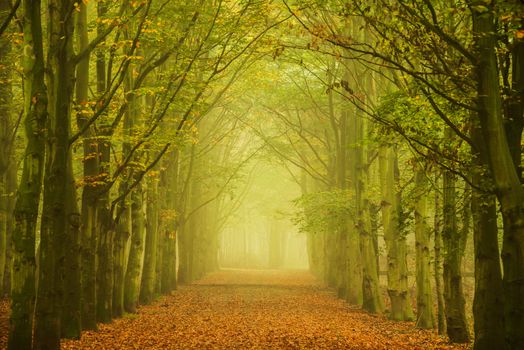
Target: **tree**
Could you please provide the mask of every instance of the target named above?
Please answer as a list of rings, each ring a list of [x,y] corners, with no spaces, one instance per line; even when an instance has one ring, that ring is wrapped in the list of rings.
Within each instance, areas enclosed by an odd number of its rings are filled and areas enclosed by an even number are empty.
[[[17,199],[14,210],[15,224],[12,235],[13,253],[12,281],[11,288],[12,311],[10,320],[9,349],[32,349],[32,338],[33,326],[32,317],[35,298],[35,237],[45,157],[45,132],[48,116],[47,109],[48,105],[47,88],[44,82],[44,64],[43,41],[41,22],[40,1],[23,1],[24,41],[28,48],[25,52],[23,60],[24,74],[24,124],[27,141],[24,154],[22,178],[16,195]]]

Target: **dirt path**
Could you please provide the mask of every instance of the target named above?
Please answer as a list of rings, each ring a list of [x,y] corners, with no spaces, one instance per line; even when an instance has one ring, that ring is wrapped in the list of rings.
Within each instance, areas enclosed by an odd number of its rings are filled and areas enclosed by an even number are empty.
[[[391,322],[384,318],[370,315],[349,306],[320,285],[307,272],[287,271],[247,271],[232,270],[217,272],[190,286],[180,287],[173,295],[161,298],[153,305],[141,308],[138,315],[131,315],[107,325],[102,325],[97,333],[91,332],[84,334],[81,341],[65,341],[63,349],[361,349],[464,349],[464,347],[452,347],[432,332],[414,329],[414,323],[401,323]]]

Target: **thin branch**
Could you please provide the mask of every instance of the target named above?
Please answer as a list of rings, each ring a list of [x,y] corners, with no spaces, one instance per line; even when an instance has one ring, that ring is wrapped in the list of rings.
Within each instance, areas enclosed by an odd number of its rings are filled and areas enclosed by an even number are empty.
[[[11,7],[11,9],[9,13],[0,27],[0,36],[2,36],[9,25],[12,19],[15,17],[17,9],[19,8],[21,1],[22,0],[17,0]]]

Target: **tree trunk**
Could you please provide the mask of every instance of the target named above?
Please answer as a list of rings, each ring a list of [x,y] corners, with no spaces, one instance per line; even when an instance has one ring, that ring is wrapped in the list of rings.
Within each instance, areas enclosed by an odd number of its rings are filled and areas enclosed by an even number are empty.
[[[125,277],[124,302],[124,307],[127,312],[136,313],[139,299],[141,284],[140,286],[143,263],[143,257],[145,244],[144,240],[146,235],[145,228],[144,211],[143,204],[144,200],[141,185],[139,185],[132,191],[131,218],[131,227],[130,248],[129,255]]]
[[[179,229],[179,263],[178,278],[178,282],[182,284],[189,284],[192,280],[192,269],[193,253],[192,249],[193,245],[193,238],[194,238],[191,234],[189,227],[188,222],[184,222]]]
[[[355,111],[351,117],[349,116],[350,110],[343,112],[347,114],[347,139],[341,147],[350,149],[346,157],[341,161],[348,162],[347,169],[348,169],[347,176],[353,184],[349,189],[354,196],[357,209],[353,215],[346,220],[346,241],[347,293],[346,300],[350,303],[356,305],[361,305],[363,301],[363,273],[361,243],[361,233],[359,230],[359,211],[361,204],[361,188],[360,175],[363,156],[361,150],[362,142],[362,127],[360,118]],[[347,80],[351,76],[347,69],[345,75]],[[367,264],[369,259],[365,259]]]
[[[192,263],[193,259],[192,255],[193,237],[190,231],[188,223],[184,217],[186,198],[181,197],[189,195],[182,193],[178,200],[181,202],[178,206],[180,215],[177,221],[178,235],[179,268],[178,266],[178,282],[182,284],[187,284],[191,282],[192,270]],[[192,186],[188,182],[192,181],[193,168],[193,164],[195,160],[195,145],[192,145],[190,152],[190,158],[187,172],[188,172],[184,186]]]
[[[7,244],[6,259],[6,271],[4,277],[4,281],[5,293],[10,296],[11,286],[11,272],[13,252],[13,244],[12,246],[13,238],[14,224],[15,222],[13,214],[15,205],[17,186],[17,167],[15,163],[11,162],[8,169],[6,176],[6,181],[8,197],[7,204],[7,216],[6,229],[7,233],[6,238],[10,244]]]
[[[82,328],[88,330],[96,330],[96,260],[97,238],[97,198],[98,192],[97,187],[99,166],[98,162],[99,156],[98,143],[95,137],[94,128],[90,128],[83,134],[83,181],[81,223],[81,242],[82,274],[81,278],[82,284],[82,307],[81,312]],[[88,121],[90,113],[88,93],[89,85],[89,63],[90,55],[86,55],[77,65],[76,86],[77,124],[79,129],[83,129]],[[80,2],[79,11],[76,15],[76,25],[78,48],[80,52],[88,48],[87,7],[85,2]]]
[[[103,186],[97,191],[95,201],[96,209],[94,235],[96,236],[91,238],[96,239],[96,248],[94,249],[96,256],[96,281],[95,285],[96,295],[95,299],[96,303],[96,311],[95,313],[97,322],[109,323],[112,319],[113,299],[113,273],[114,269],[113,246],[115,238],[115,225],[111,216],[109,190]],[[106,185],[109,183],[112,144],[111,141],[111,127],[105,115],[104,115],[99,126],[98,152],[99,156],[98,163],[98,181]],[[103,50],[97,50],[96,55],[96,84],[98,96],[102,96],[106,91],[106,79],[108,74],[106,70],[105,54]],[[99,20],[97,26],[97,35],[101,35],[106,30],[102,20],[105,16],[107,11],[107,4],[104,0],[97,2],[97,16]]]
[[[463,290],[461,268],[464,249],[461,234],[457,228],[456,217],[456,192],[454,175],[445,170],[443,182],[443,214],[444,218],[442,236],[443,240],[444,252],[443,270],[444,292],[447,334],[452,342],[461,343],[469,342],[469,337],[467,323],[465,313],[465,302]]]
[[[406,239],[405,234],[401,232],[400,221],[400,195],[397,189],[399,176],[397,152],[393,147],[382,146],[380,150],[380,155],[379,159],[382,194],[383,199],[382,204],[382,212],[384,232],[384,239],[386,244],[387,252],[388,269],[387,273],[388,281],[388,292],[391,302],[391,309],[390,318],[394,320],[414,320],[413,311],[410,302],[410,297],[408,287],[407,252]]]
[[[434,253],[435,257],[434,268],[435,285],[437,300],[437,316],[438,333],[443,336],[446,332],[446,322],[444,300],[444,296],[442,286],[442,251],[441,253],[442,245],[441,220],[441,197],[438,191],[435,192],[434,223]],[[438,187],[439,180],[437,175],[435,183]]]
[[[140,302],[143,304],[147,304],[153,301],[155,296],[155,284],[157,277],[156,272],[158,240],[158,225],[159,221],[158,208],[159,195],[158,194],[158,182],[156,178],[151,178],[147,185],[147,197],[146,232],[147,232],[145,244],[144,263],[140,293]]]
[[[112,304],[110,310],[112,310],[112,317],[118,318],[123,316],[125,311],[125,301],[124,303],[125,289],[126,257],[127,244],[131,236],[132,229],[131,226],[131,209],[123,202],[124,207],[117,209],[121,211],[117,219],[116,225],[116,229],[112,238],[112,242],[111,244],[113,254],[110,256],[113,268],[110,275],[113,286],[112,295]]]
[[[493,188],[490,176],[486,176],[486,160],[480,157],[486,154],[484,150],[480,152],[472,149],[474,163],[472,167],[472,181],[479,190],[473,188],[471,204],[473,223],[475,259],[475,291],[473,304],[474,326],[474,350],[508,349],[505,345],[504,306],[503,290],[498,239],[496,197],[488,192]],[[472,137],[477,148],[484,148],[485,146],[482,140],[482,135],[478,125],[474,125],[472,129]]]
[[[75,183],[72,162],[69,161],[67,167],[66,200],[65,198],[66,212],[66,235],[67,239],[65,244],[63,273],[64,293],[63,305],[61,317],[61,336],[64,338],[75,339],[79,339],[82,328],[81,323],[81,280],[80,259],[81,255],[80,242],[81,231],[80,230],[81,223],[80,213],[78,208]],[[69,155],[69,160],[73,159],[71,151]]]
[[[496,22],[494,15],[494,3],[489,3],[484,6],[472,7],[473,31],[475,35],[477,51],[476,73],[478,110],[478,114],[484,142],[486,146],[488,163],[493,177],[497,197],[500,203],[504,226],[504,234],[502,256],[504,271],[503,275],[505,320],[507,345],[512,349],[524,348],[524,271],[524,189],[521,185],[517,170],[513,161],[508,143],[501,112],[502,108],[499,84],[499,79],[497,63]]]
[[[178,190],[178,177],[179,151],[175,150],[166,155],[164,169],[161,173],[161,183],[162,193],[166,194],[162,203],[162,213],[161,236],[159,240],[159,252],[162,258],[159,262],[161,274],[160,279],[160,291],[165,294],[171,292],[176,286],[176,235],[178,218],[181,213],[176,210],[179,199],[180,201]]]
[[[23,7],[24,43],[26,47],[23,58],[24,80],[24,124],[27,143],[23,159],[23,171],[13,215],[15,219],[14,230],[12,236],[12,263],[11,310],[8,349],[13,350],[28,350],[32,348],[33,314],[33,308],[35,300],[35,241],[36,227],[41,190],[43,167],[45,159],[45,132],[47,124],[47,95],[44,76],[43,42],[41,24],[40,0],[24,0]]]
[[[355,179],[356,189],[355,188],[358,220],[358,225],[360,236],[360,247],[362,263],[362,283],[363,301],[362,305],[364,310],[374,313],[381,313],[385,310],[380,290],[377,260],[378,253],[374,243],[374,232],[372,228],[371,205],[368,192],[369,174],[369,166],[368,147],[363,137],[368,134],[368,125],[366,120],[359,115],[358,128],[358,136],[357,179]]]
[[[64,292],[64,266],[67,262],[64,255],[75,247],[70,230],[73,218],[68,217],[69,211],[66,207],[71,189],[68,173],[71,160],[69,139],[70,132],[72,92],[74,83],[74,69],[71,58],[73,53],[73,19],[70,15],[74,5],[72,0],[51,0],[48,7],[49,13],[48,27],[49,35],[49,66],[47,70],[49,77],[49,97],[50,125],[48,143],[49,154],[47,158],[44,181],[44,191],[39,262],[38,296],[35,315],[34,349],[39,350],[60,349],[61,323],[61,315],[63,310]]]
[[[8,201],[9,201],[7,181],[7,172],[13,157],[12,150],[14,138],[12,134],[14,130],[11,113],[12,105],[12,90],[11,73],[13,68],[9,62],[10,60],[11,44],[9,38],[4,34],[0,39],[0,138],[0,299],[6,291],[4,284],[7,258],[7,243]],[[9,2],[5,0],[0,0],[0,22],[3,23],[8,17],[10,10],[10,6]]]
[[[430,276],[430,232],[427,222],[428,217],[427,212],[427,197],[428,193],[426,173],[422,167],[418,166],[415,170],[415,185],[417,198],[415,208],[415,230],[416,252],[416,274],[417,296],[417,327],[430,329],[435,327],[434,308]]]

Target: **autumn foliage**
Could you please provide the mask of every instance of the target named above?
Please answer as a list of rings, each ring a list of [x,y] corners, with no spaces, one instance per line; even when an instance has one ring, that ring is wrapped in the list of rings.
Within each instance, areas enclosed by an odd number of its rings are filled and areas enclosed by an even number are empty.
[[[384,316],[371,315],[337,298],[331,290],[325,288],[308,273],[303,271],[273,271],[225,270],[210,275],[191,285],[181,287],[170,295],[162,297],[151,305],[139,308],[138,314],[130,314],[109,324],[100,324],[98,332],[84,332],[80,341],[62,341],[63,349],[220,349],[419,349],[467,349],[466,345],[449,345],[445,338],[436,335],[434,331],[416,329],[413,322],[392,322]],[[7,340],[8,304],[3,301],[0,305],[0,349],[5,349]]]

